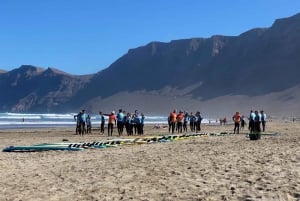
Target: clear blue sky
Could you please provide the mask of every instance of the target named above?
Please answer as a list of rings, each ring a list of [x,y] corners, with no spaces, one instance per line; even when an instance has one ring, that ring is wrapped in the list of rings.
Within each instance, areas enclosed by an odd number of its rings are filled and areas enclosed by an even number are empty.
[[[236,36],[250,29],[260,27],[270,27],[275,19],[289,17],[300,12],[300,0],[0,0],[0,69],[11,70],[19,67],[24,64],[28,64],[43,67],[54,67],[72,74],[84,74],[95,73],[106,67],[125,54],[130,49],[145,45],[152,41],[168,42],[171,40],[198,37],[208,38],[217,34],[231,36]]]

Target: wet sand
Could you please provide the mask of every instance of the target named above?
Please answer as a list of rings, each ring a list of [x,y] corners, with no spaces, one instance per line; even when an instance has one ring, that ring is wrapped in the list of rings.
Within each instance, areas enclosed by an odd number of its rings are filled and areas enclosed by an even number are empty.
[[[152,201],[161,200],[266,200],[300,200],[300,122],[278,122],[267,122],[267,132],[279,132],[278,136],[262,136],[261,140],[253,141],[245,137],[246,130],[240,132],[243,134],[213,137],[198,137],[166,143],[145,144],[103,149],[87,149],[83,151],[55,151],[20,153],[0,153],[0,200],[20,200],[24,201],[41,200],[146,200]],[[67,139],[71,142],[89,142],[107,139],[107,135],[101,135],[94,129],[92,134],[80,137],[71,129],[58,128],[60,129],[9,130],[9,131],[0,130],[1,149],[11,145],[30,145],[40,143],[62,142],[63,139]],[[223,131],[232,132],[234,126],[204,125],[201,131],[210,133]],[[145,135],[161,135],[169,133],[167,129],[153,129],[153,126],[146,126]],[[117,138],[116,133],[113,138]]]

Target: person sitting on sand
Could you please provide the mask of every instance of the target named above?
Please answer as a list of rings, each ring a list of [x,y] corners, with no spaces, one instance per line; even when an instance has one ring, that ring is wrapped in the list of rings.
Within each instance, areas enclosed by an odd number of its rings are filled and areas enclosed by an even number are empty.
[[[154,129],[160,129],[161,127],[161,125],[159,124],[155,124],[153,128]]]

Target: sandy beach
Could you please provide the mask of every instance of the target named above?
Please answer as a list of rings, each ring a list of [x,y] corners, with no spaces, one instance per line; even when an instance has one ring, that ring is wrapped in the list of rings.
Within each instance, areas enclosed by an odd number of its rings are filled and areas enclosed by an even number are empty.
[[[20,200],[24,201],[43,200],[53,201],[60,200],[139,200],[148,201],[164,200],[168,201],[181,200],[254,200],[300,200],[300,122],[280,121],[267,122],[267,132],[279,132],[278,136],[262,136],[261,140],[250,140],[245,137],[246,130],[236,135],[200,137],[171,142],[125,146],[103,149],[86,149],[82,151],[54,151],[19,153],[0,152],[0,200]],[[30,145],[40,143],[62,142],[63,139],[67,139],[71,142],[85,142],[98,141],[109,138],[105,135],[101,135],[94,129],[92,134],[80,137],[71,129],[59,129],[9,130],[0,130],[1,149],[11,145]],[[225,131],[232,132],[233,125],[203,125],[202,132],[216,132]],[[153,129],[153,126],[146,126],[145,135],[161,135],[169,133],[167,129]]]

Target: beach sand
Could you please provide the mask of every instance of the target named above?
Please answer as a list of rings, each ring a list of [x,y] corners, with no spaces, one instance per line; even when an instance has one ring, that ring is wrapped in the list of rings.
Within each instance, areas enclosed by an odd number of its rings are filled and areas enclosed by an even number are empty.
[[[55,151],[20,153],[0,152],[0,200],[20,200],[24,201],[41,200],[55,201],[60,200],[147,200],[151,201],[162,200],[254,200],[300,200],[300,122],[274,122],[267,122],[267,131],[281,133],[276,136],[262,136],[261,140],[250,140],[243,134],[214,137],[201,137],[182,140],[166,143],[161,143],[125,146],[103,149],[87,149],[83,151]],[[74,130],[61,128],[57,129],[12,130],[8,131],[0,130],[1,149],[11,145],[30,145],[39,143],[62,142],[63,139],[67,139],[71,142],[88,142],[102,140],[108,138],[94,130],[92,134],[81,137],[74,135]],[[234,126],[204,125],[201,131],[209,132],[232,131]],[[167,129],[153,129],[153,126],[147,126],[145,135],[159,135],[168,133]]]

